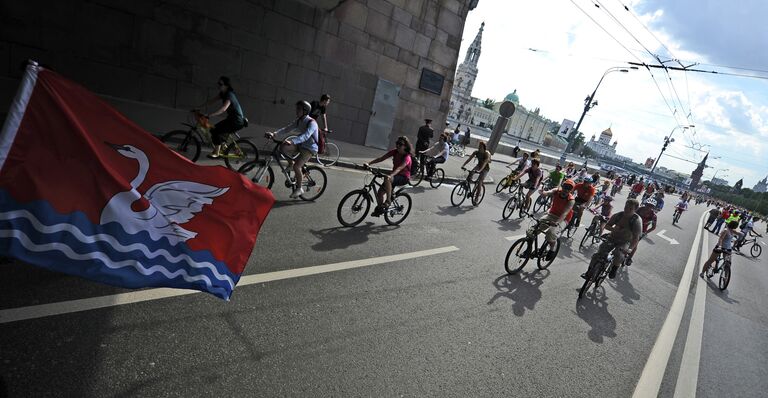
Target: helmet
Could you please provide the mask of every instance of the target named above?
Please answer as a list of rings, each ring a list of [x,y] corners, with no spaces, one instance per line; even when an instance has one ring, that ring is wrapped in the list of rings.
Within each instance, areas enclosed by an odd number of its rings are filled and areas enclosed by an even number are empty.
[[[561,185],[561,188],[565,190],[570,191],[575,187],[575,185],[574,181],[570,179],[566,179]]]
[[[605,195],[607,196],[604,196],[603,200],[607,202],[611,202],[613,199],[613,197],[609,195]]]
[[[305,114],[309,114],[311,110],[311,106],[309,102],[302,100],[301,100],[297,102],[296,105],[297,108],[301,108]]]
[[[649,198],[644,203],[645,206],[649,206],[656,207],[657,205],[657,203],[655,199]]]

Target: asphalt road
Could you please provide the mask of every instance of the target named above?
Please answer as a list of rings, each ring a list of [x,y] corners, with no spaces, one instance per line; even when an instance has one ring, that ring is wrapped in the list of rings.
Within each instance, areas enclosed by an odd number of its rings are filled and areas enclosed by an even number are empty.
[[[276,184],[277,203],[263,227],[246,272],[254,283],[239,285],[229,303],[201,293],[119,305],[119,294],[130,292],[16,263],[0,265],[0,369],[10,397],[339,396],[640,396],[758,397],[768,392],[768,308],[765,304],[768,282],[764,260],[734,256],[733,280],[725,293],[697,278],[701,243],[707,255],[717,238],[698,229],[705,206],[692,206],[676,227],[671,224],[674,199],[669,197],[658,230],[643,241],[633,264],[596,294],[576,302],[580,279],[592,250],[578,250],[583,228],[563,244],[558,258],[548,270],[538,271],[530,263],[520,275],[507,276],[502,262],[513,237],[523,234],[530,221],[500,220],[506,196],[488,193],[480,206],[450,206],[450,187],[409,189],[415,204],[408,219],[398,227],[386,226],[381,218],[369,218],[357,228],[342,228],[336,219],[336,206],[346,192],[363,186],[364,172],[331,169],[328,190],[315,204],[289,200],[288,190]],[[64,302],[67,308],[79,308],[73,300],[110,295],[110,305],[102,308],[7,322],[8,310],[32,314],[35,305]],[[280,279],[269,273],[330,264],[307,276],[293,275]],[[690,256],[696,271],[683,276]],[[401,255],[390,260],[379,257]]]

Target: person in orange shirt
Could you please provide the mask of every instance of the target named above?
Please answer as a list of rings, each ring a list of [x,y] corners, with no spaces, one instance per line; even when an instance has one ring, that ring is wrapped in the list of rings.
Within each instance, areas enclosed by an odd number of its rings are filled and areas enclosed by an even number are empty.
[[[573,221],[576,227],[580,226],[580,221],[585,207],[590,203],[596,193],[596,189],[593,183],[593,179],[587,178],[574,186],[574,191],[575,197],[574,214]]]
[[[573,216],[574,197],[571,193],[575,186],[574,182],[567,178],[560,186],[547,191],[540,191],[540,195],[545,196],[553,196],[552,204],[548,212],[542,219],[549,227],[546,232],[546,239],[549,244],[549,251],[545,260],[550,261],[554,258],[557,238],[564,220],[566,224],[570,222]]]

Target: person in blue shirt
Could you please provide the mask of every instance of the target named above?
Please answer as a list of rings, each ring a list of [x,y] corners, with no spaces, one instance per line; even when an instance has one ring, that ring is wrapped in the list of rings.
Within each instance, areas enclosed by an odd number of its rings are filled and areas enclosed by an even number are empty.
[[[292,123],[274,132],[265,133],[268,138],[298,130],[299,135],[289,140],[285,139],[283,151],[290,154],[286,147],[296,146],[299,153],[293,160],[293,170],[296,184],[290,198],[299,198],[304,192],[301,185],[303,179],[302,168],[309,159],[317,154],[318,148],[318,127],[317,123],[309,114],[311,110],[311,105],[307,102],[302,100],[297,102],[295,107],[297,119]]]
[[[226,112],[226,118],[218,123],[210,130],[212,141],[214,147],[212,153],[207,156],[213,159],[221,157],[224,143],[227,136],[240,130],[246,126],[246,121],[240,104],[235,94],[235,91],[229,78],[225,76],[221,76],[218,81],[219,93],[216,97],[209,99],[206,103],[207,106],[221,99],[222,106],[214,112],[206,115],[209,118],[220,115]]]

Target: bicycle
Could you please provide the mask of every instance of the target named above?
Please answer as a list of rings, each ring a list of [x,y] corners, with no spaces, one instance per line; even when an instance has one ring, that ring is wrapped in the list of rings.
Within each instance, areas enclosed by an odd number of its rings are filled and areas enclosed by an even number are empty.
[[[592,257],[587,271],[585,274],[585,280],[578,294],[578,299],[581,299],[594,283],[594,292],[601,286],[602,282],[608,277],[615,256],[614,252],[621,249],[614,244],[610,243],[614,246],[608,250],[606,255],[599,256],[596,252]],[[602,235],[599,240],[608,241],[607,235]],[[625,266],[626,258],[625,259],[621,266]]]
[[[359,224],[367,216],[371,206],[375,201],[372,196],[376,194],[377,187],[381,187],[384,178],[388,175],[369,168],[373,176],[369,182],[365,183],[363,188],[351,191],[342,198],[337,209],[337,218],[343,226],[353,227]],[[402,191],[406,187],[401,187],[392,193],[392,199],[390,204],[386,209],[384,213],[384,218],[387,224],[392,225],[398,225],[406,219],[410,212],[412,204],[411,196]],[[382,180],[382,182],[377,182],[377,180]]]
[[[731,276],[731,250],[724,250],[720,248],[714,248],[718,251],[718,255],[715,261],[715,264],[709,267],[706,274],[707,278],[711,279],[715,274],[720,273],[720,277],[718,282],[718,286],[721,291],[725,290],[729,283]]]
[[[738,251],[747,244],[752,243],[752,245],[750,248],[750,254],[754,259],[760,256],[762,252],[762,248],[760,244],[757,240],[758,236],[762,238],[762,235],[753,231],[749,231],[749,236],[751,236],[751,239],[746,239],[740,242],[739,244],[738,240],[734,245],[734,249]]]
[[[502,211],[502,218],[505,220],[509,219],[516,210],[518,210],[518,217],[523,218],[528,215],[527,211],[528,209],[525,205],[526,200],[526,196],[522,187],[520,187],[514,192],[513,192],[511,197],[507,201]]]
[[[590,245],[593,245],[601,240],[600,229],[601,223],[606,221],[605,217],[596,213],[595,211],[591,210],[589,211],[594,214],[594,216],[589,227],[587,227],[585,234],[581,240],[579,248],[583,248],[588,239],[591,238]]]
[[[331,142],[328,138],[329,133],[330,134],[334,132],[331,130],[322,130],[318,133],[325,134],[325,147],[322,153],[318,152],[315,157],[318,163],[325,167],[329,167],[335,164],[338,160],[340,156],[340,150],[337,144]]]
[[[538,213],[551,207],[554,198],[550,195],[548,196],[544,196],[540,194],[537,198],[533,205],[534,213]],[[549,177],[542,184],[546,187],[545,190],[553,189],[549,185]]]
[[[465,148],[464,144],[450,144],[449,149],[449,155],[456,156],[463,158],[465,155]]]
[[[680,208],[676,208],[673,215],[673,225],[678,223],[683,210],[680,210]]]
[[[275,146],[270,155],[266,160],[252,161],[245,164],[238,169],[238,173],[246,175],[252,170],[257,169],[250,181],[271,190],[274,183],[275,176],[271,166],[273,161],[277,164],[286,179],[285,186],[293,190],[296,184],[294,179],[291,176],[292,170],[290,167],[284,166],[282,160],[294,160],[299,155],[290,156],[282,152],[280,148],[284,141],[275,139],[268,135],[264,135],[270,140],[274,142]],[[303,200],[308,201],[313,201],[319,198],[325,191],[327,184],[327,176],[325,172],[322,168],[312,165],[302,167],[303,176],[301,188],[306,192],[299,197]]]
[[[519,178],[516,178],[518,170],[513,170],[511,167],[507,166],[507,168],[510,168],[510,174],[502,178],[496,187],[496,193],[500,193],[503,189],[508,188],[510,194],[514,194],[514,191],[518,189],[520,185],[520,182]]]
[[[192,162],[196,162],[200,155],[202,143],[212,148],[213,146],[210,130],[213,126],[207,117],[197,110],[192,110],[190,114],[190,121],[181,123],[189,128],[188,130],[173,130],[161,136],[160,141],[166,144],[169,148]],[[225,147],[222,157],[227,168],[234,170],[249,162],[255,162],[259,159],[258,148],[249,139],[243,138],[237,132],[227,135],[225,141]]]
[[[560,245],[560,241],[556,240],[555,255],[549,260],[546,259],[549,249],[550,244],[546,239],[539,248],[538,236],[546,230],[540,230],[541,224],[546,224],[546,229],[554,227],[547,222],[534,218],[535,224],[526,231],[526,236],[518,239],[510,247],[505,258],[505,269],[508,274],[515,274],[522,270],[529,260],[533,258],[537,259],[537,267],[542,270],[548,268],[551,264],[559,251]],[[515,263],[509,264],[513,254],[515,257]]]
[[[471,202],[473,206],[478,206],[484,198],[485,190],[484,184],[476,184],[475,181],[471,181],[471,175],[477,173],[475,170],[469,171],[465,168],[461,170],[468,171],[468,175],[458,184],[452,190],[450,199],[453,206],[460,206],[467,198],[471,198]]]
[[[407,183],[411,186],[418,186],[425,177],[429,181],[431,188],[437,188],[444,182],[445,173],[443,169],[433,165],[432,173],[427,173],[426,170],[429,166],[429,161],[435,159],[421,153],[419,156],[418,166],[415,171],[411,173],[411,177]]]

